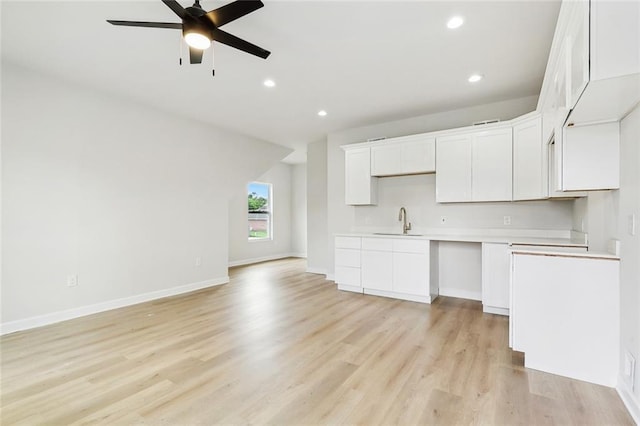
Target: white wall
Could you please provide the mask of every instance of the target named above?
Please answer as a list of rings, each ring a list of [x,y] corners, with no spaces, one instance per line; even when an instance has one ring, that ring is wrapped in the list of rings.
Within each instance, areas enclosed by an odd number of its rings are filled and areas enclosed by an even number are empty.
[[[260,261],[286,257],[292,254],[291,234],[292,230],[292,167],[284,163],[278,163],[265,173],[245,182],[236,189],[235,196],[230,200],[229,207],[229,265],[236,265],[252,263]],[[272,184],[273,209],[272,214],[272,239],[248,240],[247,185],[250,181],[254,181]]]
[[[291,173],[292,182],[291,183],[292,192],[291,207],[291,252],[298,257],[307,257],[307,169],[306,164],[297,164],[292,166]]]
[[[327,220],[327,141],[319,141],[308,145],[307,158],[307,271],[316,273],[327,274],[327,249],[328,245]]]
[[[493,118],[507,120],[535,110],[536,96],[478,106],[337,132],[329,135],[327,143],[327,201],[326,214],[328,218],[327,236],[328,234],[325,269],[331,274],[333,270],[333,234],[343,232],[349,232],[371,226],[396,226],[397,210],[402,204],[408,208],[410,218],[419,227],[431,227],[440,226],[439,217],[445,214],[448,218],[445,226],[459,228],[490,228],[501,227],[503,215],[512,215],[512,228],[539,229],[570,229],[572,224],[572,202],[562,201],[549,201],[514,203],[435,204],[434,175],[379,179],[379,205],[375,207],[356,207],[344,205],[344,155],[340,145],[365,141],[369,138],[384,136],[392,137],[466,126],[473,122]],[[309,253],[309,263],[314,261]],[[310,151],[307,160],[312,161]]]
[[[2,328],[9,322],[17,322],[125,298],[165,291],[186,284],[219,282],[227,277],[228,247],[228,201],[231,189],[268,169],[289,153],[288,149],[184,119],[13,66],[5,61],[2,65],[2,239]],[[68,287],[66,277],[78,273],[79,286]],[[196,268],[194,259],[202,257],[202,265]]]
[[[620,278],[621,316],[621,368],[624,368],[624,355],[628,351],[636,358],[636,369],[634,389],[632,394],[630,384],[623,381],[620,385],[631,395],[635,404],[636,421],[640,416],[640,266],[640,211],[640,107],[636,107],[621,123],[621,174],[619,196],[619,236],[621,247]],[[636,228],[635,235],[631,235],[629,227],[631,214],[636,216]]]

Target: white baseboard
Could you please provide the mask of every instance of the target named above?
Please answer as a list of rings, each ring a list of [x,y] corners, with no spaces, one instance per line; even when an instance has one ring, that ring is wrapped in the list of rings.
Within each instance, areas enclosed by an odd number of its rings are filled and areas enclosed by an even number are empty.
[[[51,324],[110,310],[158,299],[190,292],[213,286],[224,284],[229,282],[229,277],[225,276],[208,280],[141,294],[71,309],[4,323],[0,324],[0,335],[26,330]]]
[[[310,273],[323,275],[327,275],[326,270],[321,268],[307,267],[306,272]]]
[[[330,281],[334,281],[335,283],[335,275],[333,274],[326,274],[325,276],[326,280]]]
[[[481,291],[474,291],[464,290],[451,288],[447,288],[439,287],[439,296],[453,297],[481,301],[482,297]]]
[[[636,398],[623,377],[619,376],[617,385],[616,390],[634,421],[638,425],[640,425],[640,401]]]
[[[282,259],[292,257],[300,257],[295,254],[291,253],[284,253],[262,257],[231,261],[227,264],[230,267],[240,266],[269,261]]]
[[[307,258],[307,254],[305,251],[304,253],[300,252],[298,253],[291,253],[290,257],[302,258],[306,259]]]

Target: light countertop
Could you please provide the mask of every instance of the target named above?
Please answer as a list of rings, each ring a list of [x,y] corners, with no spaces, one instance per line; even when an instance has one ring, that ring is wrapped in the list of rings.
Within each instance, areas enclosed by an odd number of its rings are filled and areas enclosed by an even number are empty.
[[[546,237],[539,235],[499,235],[494,232],[485,234],[474,232],[465,233],[456,231],[448,233],[434,233],[430,232],[426,233],[422,233],[418,232],[405,235],[398,233],[373,233],[367,232],[343,233],[335,234],[335,236],[352,237],[413,239],[438,241],[490,243],[505,243],[515,245],[532,245],[550,249],[555,246],[561,246],[581,248],[588,247],[584,242],[577,239],[559,237],[557,234]]]

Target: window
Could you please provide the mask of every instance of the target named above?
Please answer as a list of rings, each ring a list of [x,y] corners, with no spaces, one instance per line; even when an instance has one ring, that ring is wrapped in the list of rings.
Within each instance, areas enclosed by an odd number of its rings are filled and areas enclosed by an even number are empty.
[[[257,240],[272,239],[272,185],[267,183],[252,182],[248,186],[248,236],[249,240]]]

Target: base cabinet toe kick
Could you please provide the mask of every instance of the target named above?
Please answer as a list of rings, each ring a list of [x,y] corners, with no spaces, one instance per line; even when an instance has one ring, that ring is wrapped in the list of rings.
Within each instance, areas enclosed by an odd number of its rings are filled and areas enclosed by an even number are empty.
[[[437,260],[433,269],[432,252],[437,256],[437,250],[432,250],[432,245],[438,243],[428,240],[409,240],[401,238],[375,238],[343,236],[338,236],[335,240],[335,279],[338,289],[348,291],[424,303],[431,303],[437,296]]]

